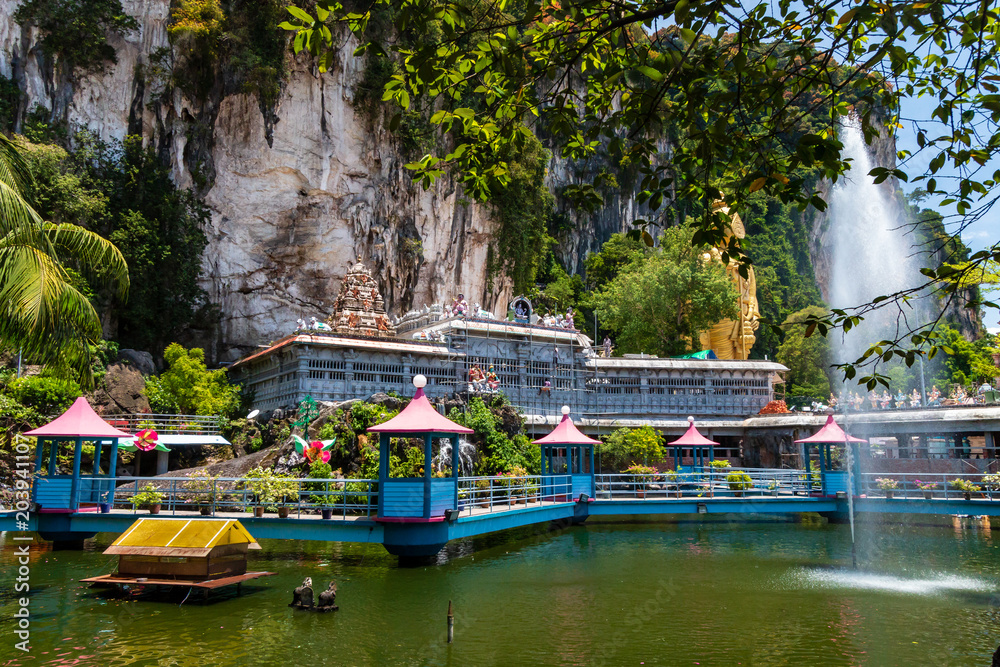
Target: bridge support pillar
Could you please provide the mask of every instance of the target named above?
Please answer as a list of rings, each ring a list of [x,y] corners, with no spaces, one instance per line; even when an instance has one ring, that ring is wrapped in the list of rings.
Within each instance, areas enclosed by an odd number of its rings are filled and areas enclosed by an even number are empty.
[[[819,512],[820,516],[827,518],[828,522],[832,524],[849,524],[850,519],[848,511],[835,511],[833,512]]]

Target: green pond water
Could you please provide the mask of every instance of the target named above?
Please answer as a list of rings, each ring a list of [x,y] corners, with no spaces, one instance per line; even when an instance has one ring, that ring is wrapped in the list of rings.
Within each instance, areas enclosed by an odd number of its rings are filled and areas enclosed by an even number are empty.
[[[251,553],[251,569],[273,570],[279,574],[245,585],[243,595],[218,591],[208,603],[165,598],[117,597],[76,582],[80,578],[111,572],[115,558],[100,554],[114,536],[100,534],[83,552],[35,550],[31,558],[31,654],[13,650],[13,578],[16,567],[10,537],[1,545],[2,601],[0,665],[757,665],[987,665],[1000,640],[1000,534],[922,525],[868,525],[859,528],[858,571],[850,569],[850,528],[823,523],[659,522],[623,520],[555,530],[522,531],[452,544],[436,563],[403,568],[378,545],[262,541],[263,551]],[[338,581],[340,612],[321,614],[290,610],[291,591],[307,575],[320,590],[331,577]],[[445,644],[447,601],[455,607],[455,644]]]

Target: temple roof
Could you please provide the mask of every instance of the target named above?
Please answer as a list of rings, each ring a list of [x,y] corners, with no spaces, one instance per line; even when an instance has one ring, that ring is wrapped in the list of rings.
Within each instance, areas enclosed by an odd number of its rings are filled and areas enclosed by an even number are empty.
[[[591,438],[582,433],[575,425],[570,417],[568,408],[564,407],[562,420],[549,434],[533,441],[533,444],[544,445],[589,445],[600,444],[601,441]]]
[[[419,386],[413,398],[400,413],[385,423],[368,428],[368,432],[396,434],[439,433],[473,434],[473,430],[458,424],[448,419],[435,410],[424,393],[423,388]]]
[[[687,430],[681,437],[674,441],[666,444],[669,446],[689,446],[693,447],[702,446],[712,446],[719,445],[719,443],[708,439],[701,434],[695,427],[693,417],[688,417],[689,426]]]
[[[25,433],[26,436],[55,437],[127,438],[131,436],[113,427],[96,414],[84,397],[79,397],[74,402],[62,415],[45,425]]]
[[[849,442],[858,443],[867,442],[867,440],[853,437],[847,434],[843,430],[835,421],[833,415],[828,415],[825,425],[816,433],[810,437],[793,441],[796,443],[814,443],[833,444]]]

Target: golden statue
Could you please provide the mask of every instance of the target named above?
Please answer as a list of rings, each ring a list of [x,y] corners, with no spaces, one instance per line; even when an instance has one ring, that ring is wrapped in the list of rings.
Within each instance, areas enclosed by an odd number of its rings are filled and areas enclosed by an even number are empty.
[[[747,278],[743,278],[739,273],[739,262],[730,258],[725,270],[738,291],[739,321],[725,320],[718,322],[707,331],[701,332],[699,340],[702,349],[712,349],[720,359],[733,359],[744,360],[748,358],[751,349],[755,342],[755,332],[759,327],[759,314],[756,292],[756,281],[753,266],[748,266]],[[738,214],[732,214],[730,225],[725,241],[727,246],[733,234],[739,239],[745,238],[745,229]],[[721,249],[712,248],[705,258],[721,261]],[[716,201],[712,210],[721,210],[728,214],[729,210],[723,201]]]

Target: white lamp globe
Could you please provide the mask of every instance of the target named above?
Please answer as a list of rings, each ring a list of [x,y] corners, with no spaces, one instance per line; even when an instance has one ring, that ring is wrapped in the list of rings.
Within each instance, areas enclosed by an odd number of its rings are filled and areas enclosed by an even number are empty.
[[[570,408],[568,405],[564,405],[563,407],[562,405],[561,411],[563,415],[568,415],[570,412]]]
[[[422,388],[426,386],[427,380],[425,376],[421,374],[419,374],[413,377],[413,384],[417,389]]]
[[[694,422],[695,421],[693,416],[689,416],[688,415],[687,420],[690,424],[693,424]]]

